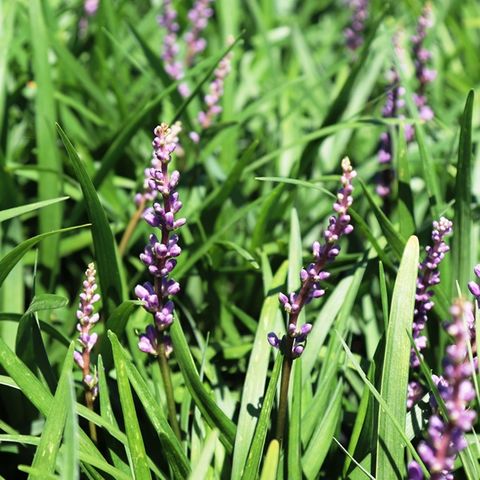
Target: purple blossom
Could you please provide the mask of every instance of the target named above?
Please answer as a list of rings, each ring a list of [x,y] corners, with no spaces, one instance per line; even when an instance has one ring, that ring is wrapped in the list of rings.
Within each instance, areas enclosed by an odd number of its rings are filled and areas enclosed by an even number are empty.
[[[164,62],[166,73],[174,80],[181,80],[184,76],[184,68],[182,62],[177,59],[180,48],[178,42],[178,37],[179,25],[176,20],[177,14],[171,0],[164,0],[163,5],[163,13],[157,18],[158,24],[165,29],[165,35],[163,41],[163,45],[162,58]],[[181,83],[178,88],[181,95],[185,97],[189,95],[189,91],[188,87],[185,83]]]
[[[427,121],[432,120],[434,116],[434,112],[428,104],[426,93],[426,88],[436,77],[436,71],[428,68],[427,64],[431,57],[431,52],[426,49],[423,44],[427,34],[427,30],[433,26],[431,5],[427,4],[424,8],[421,15],[418,20],[416,32],[411,39],[415,70],[415,75],[418,83],[418,87],[414,97],[415,102],[419,110],[419,115],[422,120]]]
[[[82,369],[83,381],[86,386],[92,395],[92,401],[96,398],[98,391],[97,385],[98,381],[96,370],[91,368],[90,361],[90,354],[96,342],[98,337],[97,333],[90,333],[91,328],[99,321],[99,313],[94,313],[94,304],[100,300],[100,295],[96,293],[97,287],[95,276],[96,276],[96,271],[93,263],[90,263],[85,273],[86,277],[83,283],[83,290],[80,296],[80,300],[79,307],[76,314],[78,320],[77,327],[79,334],[78,340],[81,347],[81,351],[74,351],[74,359],[78,366]]]
[[[212,125],[212,121],[222,110],[219,103],[224,91],[224,81],[231,69],[232,52],[229,52],[220,62],[214,73],[215,77],[209,88],[209,93],[203,98],[207,107],[207,111],[201,111],[198,116],[199,122],[203,129],[207,128]]]
[[[96,13],[98,9],[100,0],[85,0],[84,5],[84,11],[87,16],[94,16]]]
[[[433,414],[429,421],[427,440],[419,443],[418,450],[419,454],[429,470],[432,480],[453,479],[454,462],[457,454],[467,446],[464,434],[471,429],[476,418],[476,413],[468,408],[468,402],[474,399],[475,393],[470,378],[474,372],[468,358],[468,343],[471,339],[468,324],[473,317],[472,303],[462,300],[457,300],[451,309],[452,320],[444,325],[446,330],[452,337],[454,341],[447,349],[443,364],[444,370],[443,380],[444,384],[439,392],[445,404],[447,414],[445,420],[438,414]],[[409,480],[415,480],[423,478],[415,461],[409,465]]]
[[[175,189],[181,176],[178,171],[169,172],[168,167],[178,143],[177,131],[163,123],[154,130],[152,167],[146,170],[145,189],[148,195],[147,199],[161,198],[161,202],[155,202],[152,207],[146,209],[143,216],[144,220],[151,226],[160,230],[160,235],[151,234],[149,240],[140,258],[154,279],[153,283],[147,282],[142,285],[136,285],[135,292],[137,298],[142,302],[144,309],[152,315],[154,323],[148,326],[145,333],[141,334],[138,344],[140,351],[154,355],[158,355],[161,345],[168,357],[172,349],[169,337],[164,333],[171,325],[174,319],[174,303],[169,299],[180,291],[180,285],[170,276],[176,265],[176,258],[181,254],[181,249],[178,244],[179,238],[175,231],[185,224],[186,220],[182,218],[175,218],[182,206]]]
[[[346,0],[347,6],[351,9],[352,13],[349,26],[344,31],[347,47],[353,51],[358,49],[362,45],[364,40],[363,35],[364,33],[366,20],[368,16],[368,0]]]
[[[415,303],[413,326],[413,337],[418,350],[421,351],[426,347],[426,337],[422,335],[423,330],[428,319],[428,312],[433,308],[434,304],[432,300],[434,293],[431,288],[440,283],[440,273],[438,268],[440,263],[450,249],[445,242],[445,236],[452,234],[452,222],[442,216],[439,221],[433,221],[432,240],[432,245],[426,247],[426,258],[419,266],[419,276],[417,280],[416,298]],[[410,361],[412,368],[418,368],[419,364],[419,360],[414,350],[412,349]]]
[[[280,340],[274,332],[268,333],[268,341],[273,347],[281,349],[284,354],[297,359],[303,352],[305,345],[306,339],[312,327],[309,323],[298,328],[298,316],[303,306],[311,301],[324,295],[326,291],[320,287],[320,282],[327,279],[330,274],[324,270],[327,264],[334,260],[340,251],[339,240],[341,236],[349,234],[353,231],[353,227],[350,223],[350,216],[347,212],[353,201],[352,195],[353,189],[352,181],[356,174],[351,165],[350,161],[347,157],[342,160],[343,174],[341,178],[342,188],[338,191],[336,202],[332,205],[336,215],[330,217],[328,226],[324,233],[324,242],[322,246],[318,241],[314,242],[312,249],[314,261],[300,272],[301,287],[298,293],[292,292],[288,296],[282,293],[279,294],[279,301],[288,316],[287,335]]]
[[[143,205],[148,201],[152,201],[157,197],[158,191],[156,187],[156,183],[151,183],[151,177],[152,169],[154,169],[154,175],[157,170],[161,169],[161,161],[158,157],[167,158],[172,152],[178,148],[179,144],[179,135],[182,130],[182,125],[180,121],[178,121],[171,126],[169,134],[157,141],[162,142],[158,144],[158,156],[154,151],[152,158],[150,167],[145,169],[144,174],[145,176],[143,186],[143,193],[138,193],[135,197],[136,206]],[[174,177],[178,180],[178,177]]]
[[[196,0],[192,8],[188,13],[188,18],[190,22],[190,29],[186,32],[185,39],[187,44],[186,65],[191,66],[194,62],[196,56],[206,48],[206,40],[200,36],[202,32],[207,26],[209,18],[213,15],[213,11],[210,6],[211,0]]]
[[[468,288],[471,293],[475,298],[476,300],[478,305],[480,306],[480,285],[474,281],[470,281],[468,284]],[[474,268],[474,272],[478,279],[479,277],[480,279],[480,264],[479,264]]]

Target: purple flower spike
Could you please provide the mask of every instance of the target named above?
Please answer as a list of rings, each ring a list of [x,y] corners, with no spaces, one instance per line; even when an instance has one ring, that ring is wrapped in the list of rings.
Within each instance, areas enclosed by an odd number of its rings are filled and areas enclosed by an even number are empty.
[[[419,276],[417,280],[416,299],[414,312],[413,331],[413,337],[419,351],[423,350],[426,346],[426,338],[422,336],[422,332],[428,319],[428,312],[433,308],[434,304],[432,300],[433,294],[432,287],[440,283],[440,273],[438,269],[439,265],[449,250],[444,238],[452,233],[452,222],[442,216],[439,221],[433,221],[432,240],[432,245],[426,247],[426,258],[419,266]],[[420,362],[412,348],[411,359],[411,364],[412,368],[418,368]]]
[[[188,18],[191,24],[190,28],[185,35],[185,39],[187,44],[187,51],[186,62],[187,66],[191,66],[194,62],[197,55],[203,51],[206,47],[206,40],[200,36],[203,30],[207,27],[209,18],[213,15],[213,11],[210,6],[211,0],[196,0],[192,8],[188,13]]]
[[[317,240],[313,244],[312,249],[315,262],[310,264],[307,268],[303,268],[300,273],[301,287],[299,293],[291,292],[288,296],[283,293],[279,293],[279,301],[288,316],[287,329],[287,335],[280,340],[274,332],[268,333],[268,340],[271,345],[282,350],[283,354],[293,359],[298,358],[304,351],[306,339],[312,328],[311,324],[305,324],[298,329],[298,316],[302,308],[311,301],[324,295],[326,290],[320,288],[319,282],[327,279],[330,275],[324,268],[341,252],[338,242],[343,235],[347,235],[353,231],[353,227],[350,223],[350,217],[348,210],[353,201],[353,188],[352,181],[356,174],[351,165],[350,161],[347,157],[342,160],[342,167],[343,173],[341,179],[342,187],[337,193],[336,201],[333,205],[334,215],[329,218],[329,224],[324,233],[324,242],[322,246]]]
[[[91,392],[92,402],[95,398],[97,393],[97,385],[98,379],[95,368],[92,372],[90,361],[90,354],[96,342],[98,337],[97,333],[90,333],[90,330],[99,319],[98,313],[93,313],[94,309],[94,304],[100,300],[100,295],[95,293],[97,289],[96,278],[96,271],[93,263],[90,263],[85,273],[86,278],[83,283],[83,290],[80,296],[80,301],[76,316],[78,320],[77,329],[79,332],[78,340],[81,347],[81,351],[74,351],[74,359],[77,364],[82,370],[84,386]]]
[[[211,126],[214,118],[221,113],[222,109],[219,104],[224,92],[224,82],[231,69],[231,61],[233,53],[229,52],[220,62],[214,73],[214,79],[209,88],[209,93],[203,98],[207,107],[206,111],[201,111],[198,115],[198,120],[202,128],[205,129]]]
[[[415,102],[419,110],[419,115],[422,120],[429,121],[434,117],[433,111],[427,102],[426,89],[429,83],[433,82],[436,77],[436,72],[426,66],[431,57],[431,53],[423,46],[427,34],[427,30],[432,27],[433,23],[431,5],[427,4],[424,8],[421,15],[418,20],[416,32],[411,38],[412,44],[412,52],[414,60],[415,74],[418,84],[417,90],[414,96]]]
[[[352,13],[349,26],[344,31],[347,46],[350,50],[355,51],[362,45],[364,40],[363,35],[364,33],[366,20],[368,16],[368,0],[346,0],[347,6],[351,9]]]
[[[179,124],[171,128],[163,123],[154,130],[152,167],[148,170],[146,178],[148,197],[144,198],[152,200],[159,197],[160,202],[155,202],[152,207],[146,209],[143,217],[148,224],[160,230],[160,235],[151,234],[149,240],[140,258],[154,279],[153,284],[149,282],[136,286],[135,293],[138,299],[142,302],[144,309],[152,315],[154,324],[148,326],[145,333],[141,334],[138,344],[140,350],[151,355],[158,355],[162,347],[167,358],[172,349],[170,338],[164,333],[174,321],[174,304],[170,298],[176,295],[180,290],[180,285],[170,275],[175,268],[177,262],[176,258],[180,255],[179,236],[172,232],[186,223],[185,218],[176,218],[176,214],[182,207],[176,188],[181,176],[178,171],[169,172],[168,168],[171,161],[171,157],[178,145]]]
[[[177,59],[179,51],[178,38],[177,33],[179,29],[179,26],[176,20],[177,16],[177,12],[173,6],[171,0],[164,0],[163,5],[163,13],[157,18],[158,24],[165,29],[165,35],[163,41],[163,47],[162,58],[164,62],[166,73],[174,80],[181,80],[184,76],[184,71],[182,63]],[[184,97],[189,95],[188,87],[182,83],[179,87],[179,91]]]
[[[476,413],[468,408],[468,403],[476,396],[470,378],[473,372],[468,357],[467,345],[470,340],[470,335],[468,324],[473,315],[471,303],[463,300],[457,300],[451,309],[452,320],[445,324],[445,330],[453,337],[454,343],[448,347],[444,363],[443,387],[438,389],[445,403],[447,414],[445,420],[435,413],[430,419],[429,423],[427,440],[419,443],[418,450],[419,454],[430,472],[432,480],[453,479],[453,473],[455,458],[467,445],[464,434],[470,430],[476,418]],[[413,468],[411,476],[409,468],[409,480],[419,479],[418,474]]]

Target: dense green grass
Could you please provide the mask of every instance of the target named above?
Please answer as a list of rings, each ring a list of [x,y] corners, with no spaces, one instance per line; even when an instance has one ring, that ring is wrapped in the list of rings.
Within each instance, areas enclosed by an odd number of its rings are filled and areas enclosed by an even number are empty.
[[[85,35],[78,30],[83,6],[78,0],[11,0],[0,3],[0,475],[6,478],[138,478],[328,479],[405,478],[407,461],[414,457],[431,409],[425,401],[406,414],[406,387],[417,264],[430,240],[432,221],[444,214],[454,222],[450,252],[444,260],[428,325],[429,344],[422,367],[425,379],[439,373],[448,337],[441,327],[458,292],[468,297],[467,283],[479,258],[479,214],[478,101],[474,94],[480,83],[480,5],[475,0],[434,2],[434,25],[426,38],[438,74],[427,93],[436,118],[422,125],[412,99],[415,83],[409,49],[402,64],[394,53],[391,36],[400,30],[407,45],[423,5],[417,0],[392,3],[371,1],[365,45],[354,54],[345,48],[344,32],[350,13],[341,1],[215,0],[215,13],[206,30],[207,49],[186,75],[193,95],[184,100],[166,74],[160,54],[163,32],[156,22],[162,1],[103,0]],[[182,287],[171,332],[174,348],[170,363],[182,440],[177,440],[167,419],[166,398],[159,366],[137,348],[138,336],[150,319],[135,300],[134,287],[148,277],[139,258],[151,229],[140,221],[122,257],[116,248],[136,208],[132,198],[142,185],[144,168],[150,163],[152,130],[158,123],[182,120],[184,131],[180,139],[184,154],[175,158],[174,165],[182,174],[179,190],[188,224],[181,231],[182,252],[174,276]],[[281,358],[267,343],[267,332],[285,330],[277,293],[298,289],[300,268],[311,261],[311,245],[326,227],[341,174],[340,159],[347,154],[357,170],[352,217],[354,229],[330,270],[325,297],[306,306],[304,319],[314,325],[302,358],[294,362],[286,437],[282,446],[274,442]],[[102,297],[99,339],[92,356],[99,369],[99,395],[93,412],[84,406],[81,373],[72,360],[72,342],[77,338],[75,313],[86,264],[95,261]],[[226,81],[220,119],[194,144],[186,134],[198,128],[197,117],[217,63],[226,54],[228,35],[234,36],[232,71]],[[394,136],[396,177],[393,194],[385,205],[375,192],[378,136],[388,128]],[[400,63],[408,118],[382,121],[387,69]],[[456,463],[458,478],[480,479],[480,448],[475,432],[468,435],[469,446]],[[402,130],[409,121],[416,124],[416,141],[406,145]],[[182,26],[192,2],[176,2]],[[89,437],[89,423],[97,424],[98,444]]]

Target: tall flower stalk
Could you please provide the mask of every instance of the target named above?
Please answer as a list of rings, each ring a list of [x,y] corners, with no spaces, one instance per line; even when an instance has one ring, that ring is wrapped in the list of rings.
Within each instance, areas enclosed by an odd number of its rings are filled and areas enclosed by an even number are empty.
[[[419,115],[422,120],[427,121],[433,119],[434,113],[432,109],[428,104],[426,93],[427,86],[436,79],[436,71],[428,67],[428,62],[431,58],[431,52],[424,47],[424,43],[428,30],[433,24],[431,4],[427,4],[424,8],[421,15],[418,20],[416,32],[412,37],[412,51],[415,69],[415,74],[418,84],[416,92],[414,96],[415,102],[419,110]]]
[[[206,48],[207,41],[200,35],[207,26],[209,18],[213,15],[213,11],[210,6],[211,0],[196,0],[192,8],[188,13],[188,18],[190,22],[190,29],[186,32],[185,39],[187,44],[186,63],[188,67],[192,65],[196,56]]]
[[[434,305],[432,298],[434,294],[432,287],[440,283],[440,275],[439,266],[445,255],[449,251],[449,247],[445,241],[446,237],[452,233],[452,222],[442,216],[439,221],[433,221],[432,240],[432,245],[426,247],[426,258],[419,266],[419,275],[417,281],[416,295],[412,333],[413,338],[418,351],[422,351],[427,346],[427,339],[423,334],[424,329],[430,312]],[[422,388],[419,380],[412,380],[408,385],[407,407],[411,408],[422,395]],[[414,349],[412,347],[410,362],[411,368],[415,370],[419,367],[420,361]]]
[[[98,393],[98,378],[96,368],[91,366],[91,352],[98,338],[98,334],[89,332],[99,319],[99,313],[94,313],[94,304],[100,300],[100,295],[95,293],[97,289],[96,278],[96,271],[93,263],[90,263],[85,273],[86,278],[83,283],[83,290],[80,296],[80,300],[79,307],[76,314],[78,320],[77,327],[79,334],[78,341],[82,350],[74,352],[74,359],[77,364],[82,370],[83,383],[85,392],[85,400],[87,408],[93,411],[93,405]],[[95,423],[89,422],[91,439],[96,441],[97,437]]]
[[[140,337],[138,345],[140,350],[157,357],[159,364],[165,389],[170,423],[177,437],[181,437],[179,424],[177,418],[168,358],[172,351],[170,336],[166,333],[174,319],[174,304],[172,299],[180,290],[180,285],[171,276],[181,250],[178,244],[179,238],[175,231],[186,223],[185,218],[175,218],[182,207],[176,187],[180,178],[179,171],[168,172],[171,156],[176,148],[175,133],[167,124],[163,123],[154,130],[155,137],[152,143],[154,151],[154,160],[147,174],[148,198],[160,198],[161,200],[145,210],[143,217],[147,224],[159,230],[159,236],[151,234],[147,245],[140,258],[153,278],[153,282],[147,282],[134,288],[136,295],[143,305],[144,309],[152,315],[153,322]]]
[[[205,110],[200,111],[198,115],[198,121],[202,129],[206,129],[212,125],[213,121],[222,111],[222,107],[219,105],[224,92],[224,87],[225,79],[231,71],[231,62],[233,54],[231,50],[219,63],[214,73],[214,78],[209,87],[209,92],[204,98],[205,106]],[[196,143],[198,143],[200,139],[200,135],[196,132],[192,131],[189,135],[192,140]]]
[[[145,210],[147,202],[154,200],[157,196],[157,190],[151,188],[150,183],[150,177],[151,169],[160,167],[159,161],[154,153],[149,167],[144,170],[143,190],[135,195],[135,202],[138,207],[130,219],[119,244],[119,253],[123,256],[126,250],[129,241],[141,217]],[[178,121],[170,127],[170,132],[165,138],[168,148],[173,145],[174,149],[179,148],[179,135],[182,130],[182,125],[180,121]]]
[[[430,472],[432,480],[446,480],[453,479],[454,464],[456,457],[467,445],[464,434],[471,429],[477,413],[468,409],[468,403],[475,398],[475,392],[470,379],[474,372],[468,357],[468,344],[470,340],[469,325],[473,320],[472,303],[459,299],[454,304],[451,309],[452,320],[445,324],[445,329],[453,338],[453,343],[447,348],[444,360],[444,371],[443,378],[439,385],[439,393],[445,403],[446,411],[445,419],[438,413],[433,414],[429,421],[427,440],[420,443],[418,447],[419,454]],[[409,480],[423,480],[423,474],[417,462],[412,462],[409,466]]]
[[[278,348],[284,356],[282,367],[282,373],[276,437],[280,443],[283,439],[287,415],[288,395],[289,382],[292,368],[293,360],[301,356],[304,350],[307,337],[312,328],[311,324],[298,325],[299,315],[303,307],[314,299],[321,297],[325,294],[325,290],[320,287],[320,282],[327,279],[331,274],[324,269],[336,258],[340,251],[339,241],[342,236],[352,232],[353,228],[348,210],[353,201],[352,195],[353,189],[352,181],[356,174],[348,158],[343,158],[342,163],[343,173],[341,179],[342,187],[338,192],[333,208],[336,214],[330,217],[328,227],[324,233],[324,243],[314,242],[312,249],[313,251],[314,261],[300,271],[301,286],[298,292],[292,292],[288,296],[280,292],[279,297],[280,303],[287,314],[287,333],[281,340],[274,332],[268,333],[268,341],[273,347]]]
[[[347,47],[353,51],[357,50],[364,42],[364,33],[366,20],[368,16],[368,0],[346,0],[347,6],[351,9],[352,13],[349,25],[344,31]]]

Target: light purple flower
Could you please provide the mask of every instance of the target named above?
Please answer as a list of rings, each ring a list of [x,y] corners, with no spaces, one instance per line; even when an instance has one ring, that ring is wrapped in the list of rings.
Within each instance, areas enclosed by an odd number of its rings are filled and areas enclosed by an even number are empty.
[[[204,98],[206,106],[206,111],[201,111],[198,115],[198,120],[202,128],[205,129],[211,126],[214,118],[221,113],[222,109],[219,104],[224,92],[224,81],[231,69],[231,61],[233,53],[230,51],[219,63],[218,67],[215,69],[214,78],[209,88],[209,93]]]
[[[98,338],[98,333],[90,333],[91,329],[99,319],[99,313],[94,313],[94,304],[100,300],[100,295],[96,292],[97,288],[96,279],[96,271],[93,263],[90,263],[85,273],[86,278],[83,282],[83,290],[80,296],[80,301],[76,316],[78,320],[77,327],[79,334],[78,340],[81,346],[81,351],[74,351],[74,359],[78,366],[82,369],[83,381],[88,390],[92,392],[93,401],[97,394],[97,386],[98,380],[96,370],[91,368],[90,358],[90,354]]]
[[[97,12],[99,5],[100,0],[85,0],[84,5],[84,10],[86,15],[89,16],[94,16]]]
[[[169,172],[171,157],[177,147],[179,127],[169,128],[167,124],[163,123],[154,130],[155,135],[152,145],[154,150],[153,154],[152,167],[147,169],[145,182],[148,195],[147,199],[161,198],[161,202],[156,202],[150,207],[145,210],[143,217],[149,225],[160,230],[159,235],[151,234],[149,240],[140,258],[154,279],[153,283],[147,282],[142,285],[137,285],[135,289],[136,296],[142,303],[146,311],[152,315],[154,324],[148,326],[145,333],[140,335],[138,346],[141,351],[157,356],[162,344],[167,355],[171,350],[171,343],[169,337],[164,333],[174,321],[174,303],[169,299],[180,291],[180,285],[170,276],[176,265],[176,259],[182,251],[178,244],[179,238],[175,231],[186,223],[186,219],[175,217],[182,207],[176,188],[181,176],[178,171]]]
[[[188,18],[190,23],[190,27],[184,36],[187,44],[186,65],[190,66],[194,63],[196,56],[206,48],[207,41],[201,37],[202,31],[207,27],[209,18],[213,15],[213,11],[210,6],[211,0],[196,0],[192,8],[188,13]]]
[[[480,285],[474,281],[470,281],[468,284],[468,288],[471,293],[475,298],[476,300],[478,305],[480,306]],[[479,277],[480,279],[480,264],[474,268],[474,272],[478,279]]]
[[[432,480],[453,479],[453,473],[455,459],[459,452],[466,447],[465,433],[471,429],[476,418],[476,413],[468,408],[468,403],[476,396],[470,378],[474,372],[468,358],[468,343],[470,339],[468,323],[473,316],[471,303],[460,299],[455,302],[451,309],[452,320],[445,324],[445,329],[453,338],[453,344],[447,348],[444,364],[443,387],[438,391],[444,401],[447,413],[446,418],[442,418],[439,414],[433,414],[429,421],[427,440],[419,443],[418,452],[430,472]],[[410,464],[409,469],[409,480],[415,480],[420,478],[416,464]]]
[[[347,47],[353,51],[358,49],[363,44],[364,38],[363,38],[366,20],[368,16],[368,0],[346,0],[347,6],[352,10],[352,14],[349,26],[344,31]]]
[[[303,306],[311,301],[324,295],[326,291],[320,287],[320,282],[328,278],[330,274],[324,268],[340,253],[338,242],[343,235],[347,235],[353,231],[353,227],[350,223],[350,216],[347,212],[353,201],[352,193],[353,189],[352,181],[356,174],[351,165],[350,161],[347,157],[342,160],[343,174],[341,178],[342,188],[338,191],[336,202],[332,205],[336,215],[330,217],[328,226],[324,233],[324,243],[314,242],[312,248],[314,262],[301,270],[300,277],[302,285],[298,293],[292,292],[288,296],[282,293],[279,294],[279,301],[288,316],[287,335],[280,340],[274,332],[268,333],[268,341],[273,347],[280,348],[284,354],[296,359],[302,354],[305,347],[306,339],[312,327],[310,324],[305,324],[299,330],[297,326],[298,316]]]

